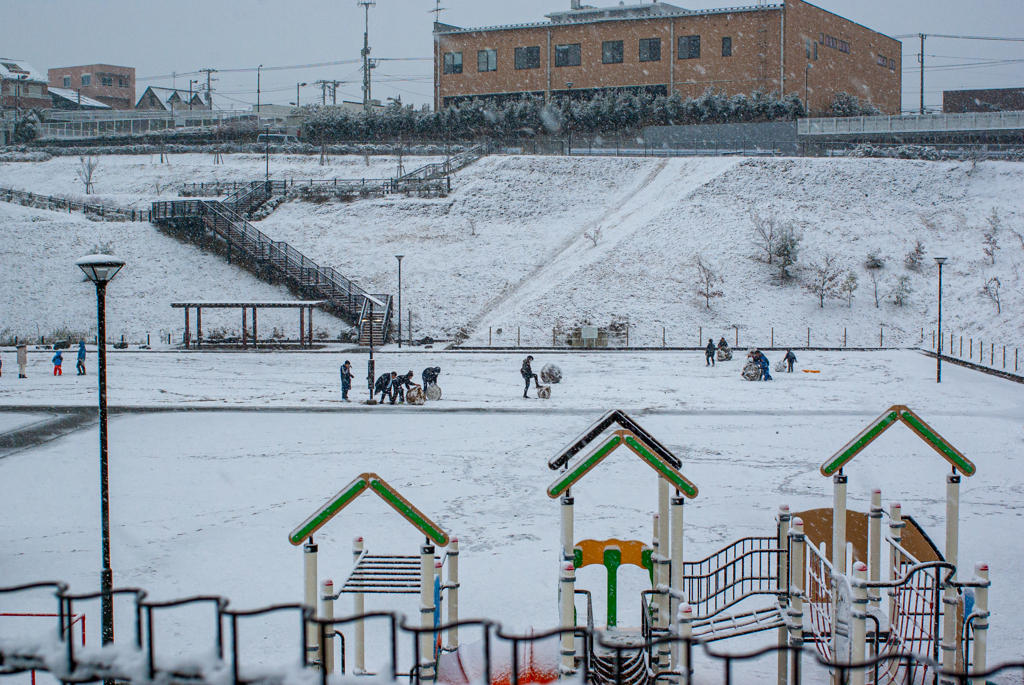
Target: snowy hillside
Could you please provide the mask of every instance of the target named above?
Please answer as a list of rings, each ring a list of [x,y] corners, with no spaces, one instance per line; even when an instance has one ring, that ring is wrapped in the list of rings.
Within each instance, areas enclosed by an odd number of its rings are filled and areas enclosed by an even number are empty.
[[[4,273],[0,290],[0,337],[18,335],[22,338],[50,335],[58,328],[67,328],[75,332],[96,332],[96,291],[73,262],[99,245],[108,244],[128,264],[108,287],[107,304],[108,334],[113,341],[124,335],[129,342],[143,341],[149,332],[154,344],[170,331],[180,341],[184,318],[181,310],[172,310],[170,302],[186,300],[273,300],[294,299],[284,287],[272,286],[210,254],[166,236],[145,223],[96,223],[75,214],[61,214],[0,203],[0,229],[5,247],[0,253],[0,272]],[[297,338],[298,313],[263,310],[259,312],[260,335],[267,335],[276,327],[283,329],[290,338]],[[217,312],[206,310],[203,322],[206,336],[217,329],[240,330],[239,311]],[[344,323],[321,312],[314,322],[316,329],[324,328],[336,337]]]
[[[739,333],[741,343],[768,344],[774,329],[776,344],[806,344],[808,327],[815,345],[842,344],[845,328],[850,345],[892,344],[916,344],[934,328],[937,281],[933,255],[951,258],[944,270],[944,329],[969,337],[1017,346],[1024,336],[1018,269],[1024,258],[1024,245],[1013,231],[1024,233],[1024,165],[1009,163],[942,163],[897,160],[695,158],[691,159],[494,157],[482,160],[456,175],[450,197],[434,199],[392,197],[347,203],[286,203],[260,223],[260,229],[376,292],[397,292],[396,254],[403,254],[403,309],[412,310],[414,335],[450,338],[465,330],[473,342],[486,344],[490,330],[495,345],[550,344],[553,328],[565,329],[587,322],[602,326],[628,322],[632,345],[661,345],[662,333],[667,344],[695,346],[700,328],[706,337]],[[96,181],[100,201],[145,208],[153,200],[173,198],[182,182],[250,180],[264,174],[264,160],[256,155],[228,155],[220,166],[209,155],[182,155],[161,166],[158,157],[103,157]],[[278,179],[393,176],[397,158],[340,157],[321,168],[318,156],[272,156],[271,175]],[[73,157],[38,163],[0,163],[0,185],[54,194],[80,195]],[[791,281],[780,285],[777,267],[757,260],[753,213],[794,228],[803,238]],[[849,269],[859,278],[852,302],[826,299],[824,308],[802,287],[826,253],[833,254],[844,278]],[[693,256],[699,254],[718,273],[722,295],[707,308],[697,293]],[[31,322],[51,305],[30,295],[10,316],[17,322]],[[999,223],[994,265],[982,248],[994,209]],[[978,292],[991,277],[999,278],[1002,310]],[[907,270],[903,261],[919,239],[924,245],[922,268]],[[92,231],[123,231],[125,236],[155,234],[143,225],[115,228],[84,224]],[[895,305],[893,292],[902,277],[911,291],[904,306]],[[884,261],[884,267],[870,273],[863,264],[871,251]],[[178,325],[161,318],[138,323],[137,329]],[[192,250],[161,237],[156,245]],[[55,216],[54,235],[71,219]],[[407,169],[432,159],[406,158]],[[871,274],[878,280],[879,302],[876,306]],[[34,220],[33,236],[41,234],[41,216]],[[233,269],[211,257],[211,268]],[[235,283],[256,282],[242,273]]]

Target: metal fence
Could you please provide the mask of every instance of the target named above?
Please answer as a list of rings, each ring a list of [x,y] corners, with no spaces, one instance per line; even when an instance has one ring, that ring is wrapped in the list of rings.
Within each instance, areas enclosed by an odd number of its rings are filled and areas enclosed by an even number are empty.
[[[135,221],[146,222],[150,221],[151,212],[143,210],[131,210],[120,208],[110,208],[103,205],[88,204],[57,197],[40,195],[25,191],[20,191],[7,188],[0,188],[0,200],[46,210],[66,212],[80,211],[90,216],[98,217],[111,221]]]
[[[1018,130],[1024,129],[1024,112],[998,112],[992,113],[939,114],[929,115],[846,117],[840,118],[807,118],[798,121],[798,135],[854,135],[876,133],[929,133]]]

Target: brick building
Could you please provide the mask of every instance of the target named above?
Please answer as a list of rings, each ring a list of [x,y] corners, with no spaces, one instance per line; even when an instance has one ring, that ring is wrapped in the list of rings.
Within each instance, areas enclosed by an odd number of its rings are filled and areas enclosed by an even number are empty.
[[[943,91],[943,113],[949,113],[1020,111],[1024,110],[1024,88],[1009,88],[1003,89]]]
[[[48,91],[48,86],[46,80],[41,73],[23,60],[8,58],[0,58],[0,111],[20,109],[50,108],[52,104]]]
[[[635,89],[657,94],[677,92],[684,96],[700,96],[708,87],[727,94],[759,92],[800,95],[814,113],[827,110],[836,92],[848,92],[871,102],[889,115],[901,112],[901,43],[801,0],[791,0],[783,4],[724,9],[692,11],[661,2],[603,8],[580,6],[579,0],[572,0],[572,9],[548,14],[544,23],[466,29],[439,23],[434,24],[435,108],[474,98],[505,98],[531,94],[548,97],[574,91],[589,94],[612,89]]]
[[[135,100],[136,77],[134,68],[101,64],[56,68],[48,70],[49,86],[81,92],[82,96],[101,102],[116,110],[129,110],[134,108]]]

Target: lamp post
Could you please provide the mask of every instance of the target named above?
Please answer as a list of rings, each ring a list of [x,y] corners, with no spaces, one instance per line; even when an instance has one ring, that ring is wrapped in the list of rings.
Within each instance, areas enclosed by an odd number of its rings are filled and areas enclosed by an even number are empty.
[[[401,305],[401,266],[404,255],[395,255],[398,261],[398,347],[401,348],[402,342],[402,328]]]
[[[257,114],[257,129],[258,129],[260,120],[261,112],[260,100],[261,96],[261,70],[263,65],[262,64],[257,67],[257,108],[256,106]]]
[[[270,131],[270,127],[269,125],[266,127],[265,144],[266,172],[266,190],[268,194],[270,193],[269,180],[269,153]]]
[[[937,328],[938,326],[937,336],[938,340],[936,354],[937,365],[936,370],[936,382],[941,384],[941,366],[942,338],[943,334],[942,329],[942,266],[948,259],[944,257],[936,257],[934,260],[938,266],[938,313]]]
[[[125,264],[124,260],[107,255],[87,255],[75,262],[95,285],[97,296],[98,338],[97,350],[98,360],[100,442],[100,470],[102,549],[101,589],[103,593],[101,606],[102,622],[102,644],[107,645],[114,641],[112,590],[112,572],[110,564],[110,537],[108,471],[107,408],[105,338],[105,288]]]
[[[301,106],[300,99],[300,89],[301,87],[305,87],[308,83],[298,83],[297,85],[297,89],[296,106],[297,108]]]
[[[568,136],[568,155],[571,156],[572,141],[572,137],[571,121],[572,117],[571,90],[573,86],[573,82],[567,82],[566,85],[569,91],[568,104],[567,124]]]

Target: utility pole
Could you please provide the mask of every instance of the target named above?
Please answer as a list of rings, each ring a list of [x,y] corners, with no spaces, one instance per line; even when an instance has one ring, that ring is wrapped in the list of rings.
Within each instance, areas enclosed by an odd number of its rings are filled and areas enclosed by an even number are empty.
[[[364,7],[365,13],[364,48],[361,53],[363,60],[363,83],[364,105],[364,112],[369,113],[372,111],[371,91],[371,69],[376,67],[375,61],[369,58],[371,50],[368,41],[368,18],[369,8],[375,6],[375,0],[357,0],[358,6]]]
[[[212,78],[212,73],[217,73],[219,71],[215,69],[208,68],[199,70],[202,73],[206,73],[206,90],[208,102],[211,110],[213,109],[212,98],[212,82],[218,80]]]
[[[332,104],[337,105],[337,88],[341,83],[340,81],[318,80],[315,84],[320,84],[322,89],[322,99],[323,105],[326,105],[327,92],[330,90],[332,98]]]
[[[918,57],[920,68],[920,114],[925,115],[924,96],[924,71],[925,63],[924,46],[926,34],[919,34],[920,42],[920,53]]]

